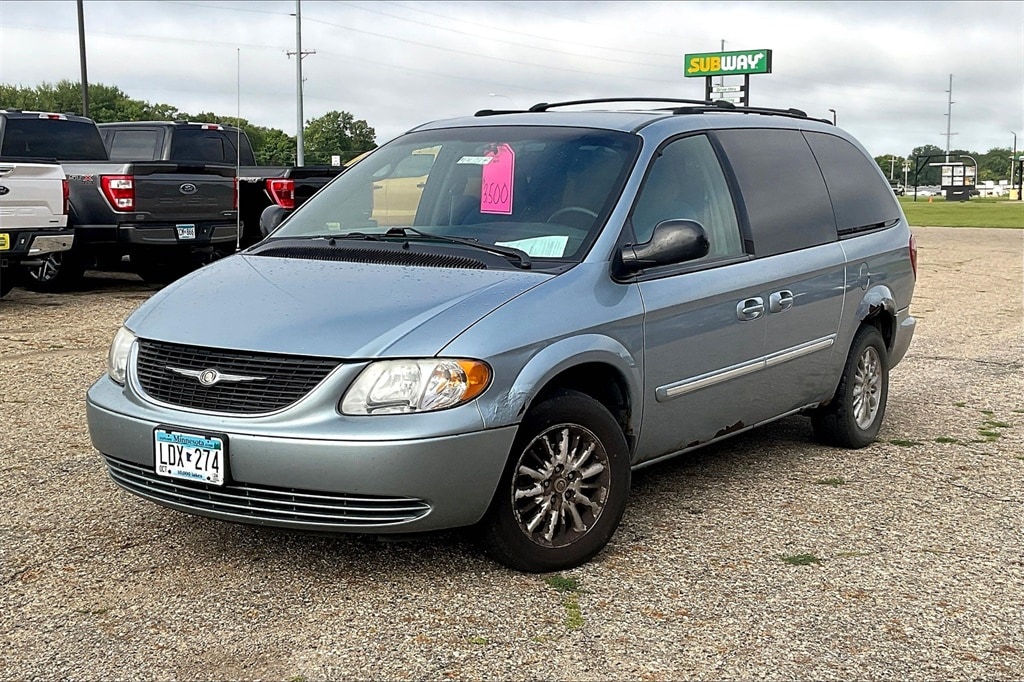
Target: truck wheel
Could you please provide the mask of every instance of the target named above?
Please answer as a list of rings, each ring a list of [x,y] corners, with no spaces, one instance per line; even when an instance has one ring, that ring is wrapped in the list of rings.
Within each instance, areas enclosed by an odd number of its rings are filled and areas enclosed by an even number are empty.
[[[825,444],[851,448],[862,448],[874,442],[880,429],[886,408],[888,385],[888,359],[885,343],[878,329],[873,326],[862,326],[856,334],[834,399],[829,405],[811,413],[812,425],[816,439]]]
[[[625,508],[630,486],[631,472],[628,447],[621,427],[601,403],[582,393],[565,390],[553,394],[528,412],[519,429],[510,457],[491,506],[481,525],[483,548],[497,561],[513,569],[530,572],[547,572],[571,568],[586,562],[605,546],[618,526]]]
[[[16,277],[17,271],[12,267],[4,267],[0,269],[0,298],[4,297],[13,289],[16,284]]]
[[[24,282],[26,287],[35,291],[51,293],[65,291],[74,288],[79,284],[85,269],[83,264],[72,251],[65,251],[46,254],[41,265],[26,268]]]
[[[165,260],[152,257],[133,254],[130,258],[133,270],[148,284],[161,285],[166,285],[187,274],[194,269],[192,264]]]

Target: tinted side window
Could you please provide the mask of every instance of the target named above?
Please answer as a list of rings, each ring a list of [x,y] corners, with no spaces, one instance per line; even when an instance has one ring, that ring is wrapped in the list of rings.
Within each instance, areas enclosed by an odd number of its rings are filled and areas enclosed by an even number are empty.
[[[637,241],[642,244],[650,239],[657,224],[665,220],[681,218],[694,220],[705,228],[710,244],[710,250],[705,259],[712,260],[743,255],[743,245],[730,192],[719,162],[712,146],[705,136],[699,135],[676,140],[664,147],[653,162],[633,210],[631,221]]]
[[[832,202],[839,234],[845,234],[883,226],[898,219],[899,213],[892,189],[880,176],[876,164],[853,145],[841,138],[823,133],[804,133],[824,176]]]
[[[187,128],[182,127],[175,129],[171,147],[170,159],[177,161],[192,161],[204,163],[235,163],[235,152],[232,145],[226,141],[224,134],[219,131]]]
[[[799,131],[767,129],[720,130],[717,134],[740,187],[753,239],[755,256],[767,256],[834,241],[837,237],[832,208],[823,178],[811,150]]]
[[[109,145],[110,156],[111,160],[156,160],[158,156],[158,145],[162,138],[160,131],[153,129],[148,130],[113,130]]]

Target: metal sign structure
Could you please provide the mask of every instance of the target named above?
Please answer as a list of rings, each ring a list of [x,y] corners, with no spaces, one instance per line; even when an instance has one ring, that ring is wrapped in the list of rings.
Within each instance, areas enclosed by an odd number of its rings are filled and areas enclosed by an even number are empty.
[[[683,57],[686,65],[684,72],[685,77],[705,77],[705,100],[723,100],[749,107],[749,86],[751,74],[772,73],[772,51],[767,49],[739,51],[687,54]],[[726,86],[722,84],[714,85],[711,80],[715,76],[738,76],[744,76],[743,85]]]

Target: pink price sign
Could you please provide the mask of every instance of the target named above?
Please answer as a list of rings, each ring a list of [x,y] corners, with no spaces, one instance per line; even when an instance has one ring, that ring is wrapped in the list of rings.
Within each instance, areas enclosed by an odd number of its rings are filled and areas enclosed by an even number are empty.
[[[482,166],[482,175],[480,205],[480,214],[492,214],[511,215],[513,204],[513,185],[515,158],[514,150],[507,144],[503,143],[498,145],[496,150],[488,152],[485,156],[490,158],[489,162]]]

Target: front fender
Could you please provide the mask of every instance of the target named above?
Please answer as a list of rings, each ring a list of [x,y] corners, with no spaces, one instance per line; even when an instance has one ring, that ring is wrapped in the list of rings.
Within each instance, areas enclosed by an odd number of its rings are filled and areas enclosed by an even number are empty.
[[[609,366],[623,378],[635,419],[639,424],[642,407],[642,362],[616,339],[601,334],[586,334],[562,339],[544,347],[527,362],[503,397],[483,407],[485,424],[490,428],[518,423],[538,394],[556,377],[567,370],[581,365],[597,363]]]

